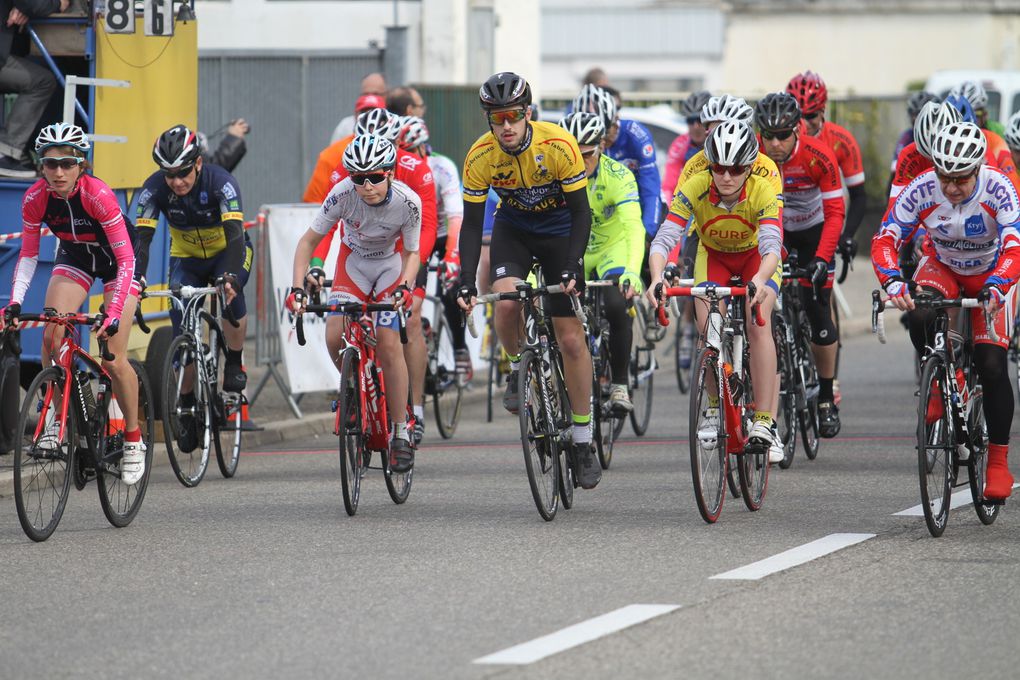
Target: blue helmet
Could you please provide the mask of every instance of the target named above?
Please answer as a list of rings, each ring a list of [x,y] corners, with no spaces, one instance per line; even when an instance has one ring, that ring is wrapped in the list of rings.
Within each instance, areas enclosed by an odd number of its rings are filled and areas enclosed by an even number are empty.
[[[950,92],[944,101],[960,111],[962,118],[962,122],[976,123],[977,119],[970,101],[961,93],[957,92]]]

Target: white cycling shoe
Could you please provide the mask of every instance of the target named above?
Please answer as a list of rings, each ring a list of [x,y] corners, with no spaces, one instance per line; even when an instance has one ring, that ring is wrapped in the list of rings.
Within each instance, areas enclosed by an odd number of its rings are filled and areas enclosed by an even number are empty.
[[[146,450],[144,442],[125,442],[120,465],[121,477],[122,481],[127,485],[131,486],[139,482],[144,475],[145,471],[145,460]]]

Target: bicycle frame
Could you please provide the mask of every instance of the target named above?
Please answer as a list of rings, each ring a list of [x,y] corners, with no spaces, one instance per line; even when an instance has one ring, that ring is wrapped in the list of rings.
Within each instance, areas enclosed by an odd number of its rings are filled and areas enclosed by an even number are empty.
[[[361,431],[366,434],[366,448],[378,451],[388,451],[389,443],[389,420],[386,402],[384,374],[378,368],[375,350],[376,340],[373,320],[365,310],[356,319],[352,313],[348,315],[344,333],[343,351],[349,348],[354,350],[358,359],[359,375],[359,398],[362,418]],[[341,413],[338,408],[335,433],[339,436],[343,435],[343,425],[340,421]]]

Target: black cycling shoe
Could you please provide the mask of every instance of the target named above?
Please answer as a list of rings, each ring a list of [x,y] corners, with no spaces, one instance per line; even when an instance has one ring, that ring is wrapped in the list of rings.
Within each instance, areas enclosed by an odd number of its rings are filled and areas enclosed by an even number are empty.
[[[413,440],[415,449],[416,448],[420,447],[424,437],[425,427],[423,418],[418,418],[416,417],[412,428],[411,429],[411,436]]]
[[[414,451],[409,441],[395,436],[391,441],[390,446],[390,468],[392,472],[403,473],[412,469],[414,462]]]
[[[819,436],[823,438],[833,438],[839,433],[841,426],[838,409],[833,402],[821,402],[818,404]]]
[[[591,443],[574,443],[574,458],[578,475],[578,481],[583,489],[592,489],[596,487],[600,481],[602,476],[602,469]]]
[[[519,407],[519,396],[518,392],[519,388],[519,371],[513,370],[508,374],[506,388],[503,399],[503,405],[506,410],[514,414],[518,413]]]
[[[224,368],[223,391],[226,392],[239,393],[243,391],[246,385],[247,377],[245,372],[240,364],[234,364],[227,362]]]

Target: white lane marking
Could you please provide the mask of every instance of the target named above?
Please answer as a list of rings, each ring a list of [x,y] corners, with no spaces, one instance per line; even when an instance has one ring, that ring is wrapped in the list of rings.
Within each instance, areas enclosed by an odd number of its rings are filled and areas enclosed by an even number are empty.
[[[797,566],[839,550],[865,541],[877,535],[873,533],[840,533],[829,535],[801,546],[796,547],[760,561],[710,577],[711,579],[730,580],[757,580],[769,575]]]
[[[952,496],[950,502],[950,510],[954,509],[967,505],[971,505],[973,501],[968,489],[961,488],[961,490]],[[923,516],[923,506],[920,504],[907,509],[893,514],[893,516]],[[1012,488],[1015,489],[1020,487],[1020,483],[1015,483]]]
[[[635,604],[626,606],[608,613],[565,628],[545,636],[520,644],[473,661],[476,664],[526,665],[574,647],[676,610],[680,605]]]

